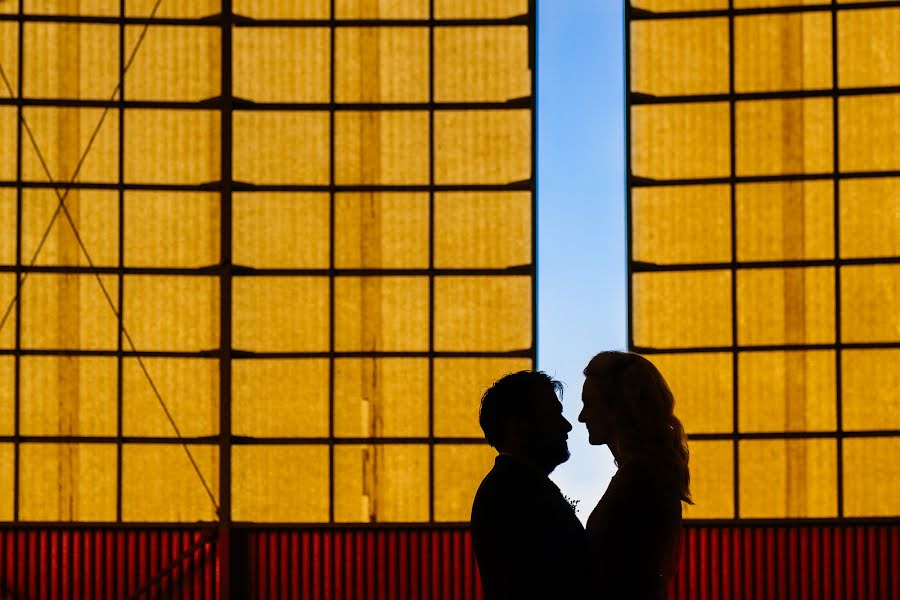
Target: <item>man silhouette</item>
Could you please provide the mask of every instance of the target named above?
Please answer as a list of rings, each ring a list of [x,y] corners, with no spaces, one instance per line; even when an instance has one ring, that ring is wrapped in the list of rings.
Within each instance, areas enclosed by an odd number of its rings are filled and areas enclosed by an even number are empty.
[[[562,416],[562,406],[557,396],[563,385],[542,372],[523,371],[504,376],[493,384],[482,396],[479,420],[488,442],[500,452],[492,469],[483,480],[475,496],[472,511],[472,535],[486,600],[545,598],[573,599],[585,596],[588,551],[586,534],[573,509],[547,476],[555,467],[568,459],[567,435],[573,426]]]

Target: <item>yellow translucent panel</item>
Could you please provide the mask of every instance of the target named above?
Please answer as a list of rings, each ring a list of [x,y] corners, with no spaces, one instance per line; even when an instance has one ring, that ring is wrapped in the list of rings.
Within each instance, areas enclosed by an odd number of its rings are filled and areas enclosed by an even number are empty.
[[[659,273],[635,273],[632,278],[632,312],[634,345],[644,347],[669,348],[701,346],[725,346],[731,344],[731,273],[725,270],[710,271]]]
[[[900,256],[900,179],[893,178],[841,180],[840,184],[840,253],[843,258],[890,256]]]
[[[702,19],[687,19],[631,21],[631,91],[660,96],[717,93],[727,93],[729,88],[729,37],[728,18],[706,18]]]
[[[529,192],[453,192],[434,194],[434,263],[436,268],[502,268],[532,264],[532,220],[533,208],[532,197]]]
[[[124,323],[137,350],[197,351],[215,349],[219,346],[219,283],[217,277],[169,276],[126,276],[124,284]]]
[[[17,149],[17,110],[15,106],[0,106],[0,179],[5,180],[16,180]],[[23,154],[34,152],[30,147],[26,149],[23,145]],[[46,180],[46,175],[40,179]],[[25,138],[23,134],[23,143],[25,143]]]
[[[900,94],[850,97],[839,99],[840,167],[842,171],[890,170],[900,169],[900,154],[897,150],[897,141],[900,137]]]
[[[694,505],[683,504],[684,518],[689,519],[720,518],[734,518],[734,472],[733,441],[699,441],[691,440],[689,444],[690,489]]]
[[[891,86],[900,84],[900,44],[897,34],[900,29],[900,8],[885,8],[877,10],[863,10],[843,11],[838,13],[838,76],[841,87]]]
[[[427,521],[429,517],[429,446],[416,444],[399,445],[339,445],[334,448],[334,519],[339,522],[418,522]]]
[[[329,102],[329,59],[330,37],[328,29],[303,27],[285,28],[239,28],[233,28],[233,92],[235,96],[258,102]]]
[[[221,0],[191,0],[187,2],[173,2],[165,0],[126,0],[125,11],[127,17],[149,17],[152,13],[155,18],[171,17],[180,18],[194,18],[217,14],[221,11]],[[156,6],[156,13],[152,12]]]
[[[0,436],[14,435],[15,403],[15,392],[14,388],[15,378],[15,359],[11,356],[0,356]]]
[[[232,518],[237,521],[297,523],[327,522],[329,517],[329,448],[323,445],[301,446],[266,445],[262,446],[236,446],[232,448]]]
[[[848,517],[888,516],[895,517],[900,511],[900,463],[897,459],[900,454],[900,437],[884,438],[845,439],[843,443],[843,453],[844,515]]]
[[[24,180],[41,181],[71,181],[77,166],[102,115],[103,109],[86,108],[40,107],[23,107],[23,117],[28,124],[49,171],[48,176],[32,143],[23,128],[22,139],[22,176]],[[114,110],[109,110],[78,173],[77,181],[114,182],[118,180],[118,113]],[[11,134],[16,135],[13,127]]]
[[[234,263],[259,268],[329,268],[329,230],[330,208],[328,193],[254,192],[250,193],[234,193],[232,200],[232,255]]]
[[[16,260],[16,238],[17,216],[17,206],[16,191],[11,188],[0,188],[0,264],[7,265],[15,264]]]
[[[765,7],[788,6],[794,6],[830,4],[830,0],[734,0],[734,8],[750,8]]]
[[[532,330],[532,279],[528,277],[507,276],[497,277],[452,277],[435,277],[434,286],[434,348],[439,351],[509,351],[530,349],[533,345]]]
[[[741,353],[738,359],[739,403],[739,429],[743,432],[818,431],[834,431],[836,427],[836,402],[835,398],[836,380],[834,351],[791,351],[787,352],[751,352]]]
[[[434,17],[440,19],[473,18],[506,18],[528,14],[528,0],[492,0],[488,3],[481,0],[434,0]]]
[[[841,329],[843,342],[900,342],[900,265],[847,266],[841,269]]]
[[[334,247],[335,265],[339,268],[427,268],[429,252],[429,198],[427,193],[344,193],[335,195],[334,210],[334,224],[335,228]]]
[[[819,173],[831,171],[833,167],[832,146],[832,99],[828,98],[746,101],[736,103],[736,168],[738,176],[757,175]]]
[[[727,262],[731,260],[731,249],[730,190],[728,186],[715,185],[693,186],[633,188],[632,193],[632,260],[660,264],[710,262]]]
[[[124,444],[122,448],[122,517],[124,521],[175,522],[214,521],[216,517],[215,508],[198,475],[193,467],[183,446],[174,444]],[[219,498],[219,447],[211,445],[187,445],[217,503]]]
[[[0,84],[0,97],[5,98],[18,95],[18,27],[17,23],[13,21],[7,22],[0,22],[0,64],[2,64],[4,72],[13,91],[10,95],[5,83]],[[7,3],[12,5],[12,12],[15,12],[16,8],[14,3]],[[0,8],[0,13],[4,12],[3,8]]]
[[[329,344],[329,283],[326,277],[241,277],[233,279],[232,321],[234,348],[253,351],[327,351]]]
[[[14,516],[14,482],[15,478],[14,471],[14,444],[0,444],[0,521],[12,521]]]
[[[123,435],[128,436],[179,437],[166,415],[168,411],[182,435],[186,437],[216,435],[219,431],[219,361],[203,359],[150,358],[145,356],[142,361],[150,380],[135,358],[124,358],[123,363]],[[153,387],[160,393],[162,405],[154,392]]]
[[[429,67],[429,32],[427,27],[396,27],[384,28],[368,27],[364,28],[339,28],[335,30],[335,97],[338,102],[427,102],[429,93],[428,71]]]
[[[60,201],[56,190],[46,189],[23,189],[22,194],[22,262],[29,264],[40,247],[34,264],[40,265],[74,265],[85,266],[90,265],[78,242],[72,226],[64,211],[60,209]],[[77,228],[78,235],[86,248],[94,265],[109,266],[118,264],[118,230],[119,222],[118,193],[111,191],[70,189],[65,195],[65,208]],[[10,231],[14,244],[15,238],[15,221]],[[43,237],[52,220],[52,225],[46,238]]]
[[[110,521],[116,519],[116,446],[112,444],[66,444],[22,443],[19,449],[19,519],[23,521]]]
[[[198,267],[220,263],[219,243],[220,215],[219,193],[151,191],[129,191],[125,193],[124,224],[124,265],[131,267]]]
[[[736,193],[737,258],[741,261],[751,261],[830,258],[834,256],[833,183],[829,181],[793,181],[737,185]]]
[[[680,419],[688,434],[707,433],[730,433],[733,429],[733,374],[732,355],[724,353],[692,353],[688,354],[656,354],[647,356],[664,376],[675,398],[675,414]]]
[[[440,102],[479,101],[501,101],[529,96],[531,92],[531,71],[529,67],[529,41],[527,26],[482,27],[437,27],[434,32],[434,98]]]
[[[497,452],[485,443],[474,445],[437,445],[434,449],[434,520],[446,522],[469,522],[471,515],[472,503],[480,482],[491,469]]]
[[[126,74],[124,90],[127,99],[194,101],[219,96],[221,92],[221,54],[220,43],[221,35],[219,27],[154,26],[145,29],[144,25],[126,26],[126,60],[142,35],[143,39]],[[114,52],[111,58],[117,58]]]
[[[738,342],[743,345],[831,343],[835,341],[834,306],[835,296],[833,267],[818,267],[816,268],[764,269],[740,270],[737,276]]]
[[[440,111],[435,114],[435,182],[439,184],[453,184],[508,183],[527,180],[531,177],[531,110],[510,110],[496,111],[468,110],[464,111]]]
[[[429,117],[427,112],[380,111],[376,112],[349,112],[338,112],[335,116],[335,137],[336,183],[341,184],[423,184],[429,181]]]
[[[233,13],[258,19],[278,19],[282,18],[295,19],[328,19],[330,15],[330,0],[305,0],[301,2],[294,0],[233,0]]]
[[[369,277],[340,277],[335,280],[334,287],[335,349],[341,351],[428,351],[429,337],[429,281],[427,277]]]
[[[5,312],[10,305],[13,299],[17,297],[16,286],[16,278],[14,274],[10,273],[0,273],[0,302],[2,302],[2,310]],[[11,317],[6,317],[9,325],[5,325],[0,331],[0,347],[5,348],[11,348],[15,346],[15,327],[12,326]],[[25,320],[23,315],[23,331],[24,333]],[[23,333],[22,341],[25,346],[25,338]]]
[[[665,12],[720,9],[728,8],[728,0],[632,0],[631,5],[636,8],[657,12]]]
[[[737,92],[773,91],[829,88],[831,84],[832,65],[831,60],[831,16],[829,12],[807,12],[787,14],[746,16],[736,18],[734,24],[735,74],[734,86]]]
[[[427,19],[429,15],[429,0],[337,0],[334,2],[337,19]]]
[[[836,444],[833,439],[792,439],[788,440],[752,440],[739,442],[739,462],[740,518],[774,518],[837,517],[837,457]]]
[[[845,430],[869,430],[900,429],[900,396],[897,392],[900,387],[900,349],[869,349],[865,350],[844,350],[841,355],[842,365],[842,422]]]
[[[232,362],[232,431],[238,435],[269,437],[327,437],[329,433],[329,365],[326,359],[277,359],[271,360],[254,359],[250,360],[236,360]]]
[[[232,161],[234,178],[240,180],[258,184],[327,184],[329,179],[329,118],[326,112],[258,112],[236,111],[233,116],[234,142]]]
[[[48,356],[25,356],[20,359],[20,432],[26,435],[99,435],[114,436],[117,432],[117,362],[115,358],[106,357]]]
[[[25,96],[43,98],[76,98],[108,100],[112,98],[119,78],[119,29],[117,25],[95,24],[29,22],[24,25],[23,46],[24,77],[23,82]],[[0,89],[0,95],[8,96],[4,84]]]
[[[434,435],[440,437],[464,437],[483,438],[484,434],[480,427],[478,418],[481,399],[484,392],[498,379],[504,375],[532,368],[532,360],[525,358],[516,359],[502,358],[450,358],[452,359],[434,359],[434,381],[433,385],[434,405]]]
[[[334,430],[336,436],[357,437],[425,437],[429,436],[428,367],[428,358],[397,358],[365,359],[337,359],[334,366]]]
[[[729,108],[727,103],[693,103],[687,104],[639,105],[631,107],[632,142],[631,149],[632,171],[634,175],[657,179],[715,177],[729,176],[730,170],[729,128]]]
[[[163,183],[194,184],[215,181],[220,178],[220,114],[214,111],[186,110],[127,110],[125,116],[124,172],[126,181],[140,183]],[[112,124],[105,122],[104,129]],[[113,158],[112,167],[117,162]],[[235,139],[239,139],[235,131]]]
[[[119,16],[119,3],[108,0],[82,0],[75,2],[71,0],[22,0],[24,14],[94,15]],[[17,2],[8,0],[4,5],[9,4],[11,8],[10,12],[15,12]]]
[[[21,340],[23,348],[115,349],[117,344],[118,321],[94,275],[64,275],[32,273],[21,289]],[[117,303],[118,285],[116,276],[103,275],[101,279],[114,304]],[[9,323],[4,329],[13,330]],[[4,299],[13,297],[4,293]]]

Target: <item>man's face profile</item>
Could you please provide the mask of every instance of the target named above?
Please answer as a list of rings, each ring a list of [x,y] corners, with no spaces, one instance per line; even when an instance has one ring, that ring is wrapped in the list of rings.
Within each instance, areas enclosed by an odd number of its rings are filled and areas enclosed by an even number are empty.
[[[537,396],[534,403],[534,412],[528,428],[528,445],[534,461],[549,471],[567,460],[570,455],[567,444],[568,434],[572,429],[571,425],[562,414],[562,406],[552,388],[548,387],[535,392]]]

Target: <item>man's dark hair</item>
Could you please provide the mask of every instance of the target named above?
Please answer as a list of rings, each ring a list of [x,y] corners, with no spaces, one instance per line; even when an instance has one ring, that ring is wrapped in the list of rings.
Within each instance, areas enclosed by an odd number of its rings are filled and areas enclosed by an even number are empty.
[[[489,444],[501,451],[503,444],[504,425],[512,419],[529,420],[534,413],[534,404],[540,390],[553,390],[557,397],[561,397],[563,390],[563,384],[541,371],[532,371],[526,370],[505,375],[493,383],[482,396],[479,414],[479,422]]]

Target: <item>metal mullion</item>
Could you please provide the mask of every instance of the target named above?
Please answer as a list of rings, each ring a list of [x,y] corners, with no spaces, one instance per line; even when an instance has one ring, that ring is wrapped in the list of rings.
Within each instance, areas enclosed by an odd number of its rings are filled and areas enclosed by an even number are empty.
[[[335,198],[336,168],[335,145],[335,113],[334,109],[335,91],[336,51],[335,46],[336,26],[335,0],[329,0],[329,103],[332,108],[329,111],[329,190],[329,271],[329,293],[328,304],[329,308],[328,397],[328,477],[329,484],[328,523],[335,524],[335,421],[334,417],[335,411],[335,306]]]
[[[788,6],[775,6],[736,8],[730,3],[728,9],[717,9],[690,11],[677,11],[657,12],[641,9],[631,9],[632,20],[653,21],[692,18],[727,17],[737,16],[766,15],[815,12],[827,12],[831,9],[827,1],[820,4],[810,5],[799,4]],[[900,7],[900,0],[890,0],[880,2],[876,1],[862,2],[840,5],[840,10],[861,10],[877,8],[892,8]]]
[[[840,210],[840,161],[838,74],[838,9],[836,0],[831,0],[831,11],[832,112],[833,184],[833,232],[834,286],[834,340],[837,345],[835,352],[835,378],[836,424],[837,434],[835,439],[836,445],[836,454],[837,516],[841,519],[844,515],[843,469],[843,428],[842,405],[841,291]]]
[[[374,184],[360,185],[342,184],[338,185],[304,184],[272,184],[258,185],[232,180],[232,191],[316,192],[446,192],[530,191],[531,181],[522,181],[500,184],[444,184],[431,186],[420,184]],[[217,181],[197,184],[131,183],[126,183],[120,186],[126,190],[159,191],[221,191],[221,183]],[[45,181],[23,181],[20,187],[27,188],[52,189],[77,189],[116,190],[120,187],[117,183],[60,181],[52,183]],[[0,187],[16,187],[16,181],[0,181]],[[891,175],[888,172],[876,176]]]
[[[257,102],[234,98],[233,106],[243,111],[257,112],[276,111],[301,111],[318,112],[329,110],[354,112],[376,110],[426,111],[433,110],[445,110],[460,111],[493,109],[510,110],[527,108],[529,98],[526,97],[503,101],[397,102]],[[194,101],[174,100],[128,100],[123,103],[117,100],[98,99],[46,98],[29,97],[22,100],[24,106],[82,108],[116,108],[123,104],[126,108],[179,110],[201,110],[220,109],[223,101],[221,96]],[[0,98],[0,105],[15,105],[16,101],[10,98]]]
[[[530,226],[531,240],[531,263],[530,267],[532,308],[532,316],[531,331],[532,335],[531,352],[531,365],[533,370],[537,365],[538,331],[538,302],[539,298],[537,280],[538,235],[537,216],[537,185],[538,163],[537,138],[537,70],[538,66],[537,55],[537,0],[529,0],[529,45],[528,43],[531,93],[529,100],[530,107],[531,145],[531,184],[530,188],[531,202],[531,222]]]
[[[482,276],[519,276],[531,274],[531,265],[524,265],[506,268],[448,268],[431,270],[427,268],[334,268],[253,268],[240,265],[232,265],[231,274],[252,277],[277,276],[320,276],[369,277],[429,275],[432,271],[436,274],[477,277]],[[20,272],[29,273],[84,274],[135,275],[162,275],[186,277],[217,276],[228,270],[219,264],[201,267],[128,267],[120,268],[116,266],[96,267],[69,265],[52,265],[22,266]],[[887,259],[860,259],[856,264],[870,264],[874,262],[900,262],[900,257]],[[17,271],[15,265],[0,265],[0,273]]]
[[[387,358],[427,358],[429,354],[428,350],[418,351],[297,351],[273,352],[256,352],[231,350],[232,359],[261,358],[281,359],[286,358],[370,358],[374,357]],[[433,353],[435,357],[444,358],[529,358],[530,349],[510,351],[442,351]],[[192,358],[218,358],[219,350],[191,351],[122,351],[124,357]],[[23,356],[116,356],[116,350],[50,349],[35,350],[31,349],[23,349],[17,353]],[[0,349],[0,356],[17,354],[14,349]],[[877,347],[893,347],[890,345],[878,344]]]
[[[125,208],[124,197],[124,190],[121,186],[124,181],[124,154],[125,150],[124,137],[125,120],[124,115],[125,79],[125,28],[123,20],[126,12],[126,0],[120,0],[119,45],[119,82],[118,105],[118,229],[118,257],[117,278],[118,284],[117,297],[117,351],[116,426],[117,445],[116,452],[116,522],[122,522],[122,500],[123,446],[122,442],[123,430],[123,365],[124,291],[124,212]]]
[[[631,32],[632,12],[630,8],[630,2],[626,1],[624,5],[624,30],[623,34],[625,62],[624,68],[625,116],[625,150],[624,154],[626,183],[625,187],[626,195],[625,215],[626,223],[626,276],[627,280],[626,289],[626,343],[629,351],[637,351],[634,341],[633,279],[634,269],[634,259],[633,244],[634,240],[632,211],[633,191],[635,180],[632,171],[631,149],[632,141],[632,126],[631,109],[633,101],[631,90],[632,81],[631,76]],[[536,89],[531,91],[536,94]]]
[[[437,26],[446,27],[465,27],[527,25],[527,15],[505,18],[440,19],[431,18],[427,19],[335,19],[333,12],[330,19],[255,19],[243,17],[236,24],[240,27],[265,28],[270,27],[320,28],[324,27],[343,28],[393,28],[424,27],[431,23]]]
[[[23,11],[24,0],[18,0],[17,23],[17,95],[16,154],[16,257],[15,287],[16,291],[15,308],[14,374],[13,473],[13,520],[18,522],[20,505],[20,440],[21,368],[21,303],[19,295],[22,283],[22,185],[22,138],[23,108],[21,101],[23,95],[24,65],[23,55],[24,47],[23,36],[24,32]]]
[[[634,92],[630,94],[633,105],[686,104],[720,102],[731,100],[740,101],[778,100],[789,99],[830,98],[836,95],[841,97],[853,96],[892,95],[900,91],[900,86],[872,86],[870,87],[844,88],[835,90],[830,88],[816,89],[786,90],[759,92],[740,92],[709,94],[694,94],[657,96],[650,94]]]
[[[818,267],[872,265],[887,265],[900,263],[900,256],[889,256],[891,257],[836,259],[796,259],[753,261],[740,261],[735,264],[736,270],[765,269],[788,269]],[[683,263],[661,264],[636,261],[633,268],[638,272],[670,272],[720,270],[730,269],[731,262],[701,263]]]
[[[739,432],[739,399],[738,395],[739,383],[738,321],[737,288],[736,195],[736,184],[733,180],[729,185],[731,278],[730,279],[732,380],[732,431],[736,437]],[[729,0],[728,35],[729,93],[732,97],[729,101],[729,176],[733,179],[736,174],[736,127],[735,123],[736,103],[733,97],[735,90],[735,45],[734,1]],[[732,475],[733,497],[733,518],[740,519],[740,461],[739,443],[736,438],[732,443],[732,452],[733,470]]]
[[[657,187],[736,184],[745,183],[788,182],[826,180],[830,181],[836,176],[841,180],[850,179],[889,178],[900,177],[900,170],[874,170],[872,171],[844,171],[836,175],[831,172],[815,173],[796,173],[765,175],[721,177],[689,178],[655,179],[631,176],[630,184],[635,187]]]
[[[428,445],[428,499],[428,522],[435,523],[435,447],[433,442],[434,434],[434,369],[435,297],[435,274],[434,270],[435,222],[434,214],[435,206],[435,194],[433,188],[429,193],[429,213],[428,284],[429,288],[428,341],[428,379],[427,383],[428,403],[428,436],[433,439]],[[434,100],[435,79],[434,75],[435,61],[435,50],[434,45],[435,35],[434,0],[429,0],[428,53],[428,100],[431,104]],[[435,181],[435,155],[434,110],[428,110],[429,162],[428,168],[429,186],[433,186]]]
[[[783,344],[751,345],[723,346],[708,346],[704,347],[694,346],[671,348],[637,347],[636,351],[642,354],[673,354],[696,353],[722,353],[729,352],[732,348],[736,348],[738,352],[767,352],[771,351],[814,350],[859,349],[889,349],[900,348],[900,341],[895,342],[870,342],[836,343]]]
[[[839,433],[835,430],[824,430],[822,431],[781,431],[759,432],[743,432],[735,434],[729,433],[695,433],[687,435],[689,439],[704,440],[755,440],[808,439],[832,439]],[[900,437],[900,430],[872,430],[842,431],[841,435],[848,438],[894,437]]]

